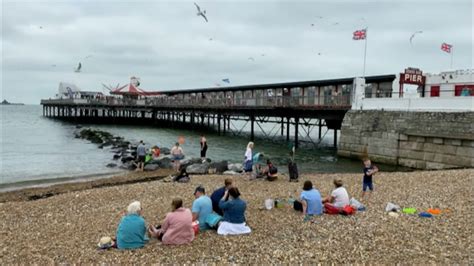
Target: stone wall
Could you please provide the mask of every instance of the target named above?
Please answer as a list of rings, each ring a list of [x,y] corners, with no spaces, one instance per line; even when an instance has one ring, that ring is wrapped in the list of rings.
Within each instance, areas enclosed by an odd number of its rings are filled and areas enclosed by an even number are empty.
[[[474,167],[474,112],[413,112],[391,111],[367,111],[349,111],[343,121],[338,149],[338,154],[344,157],[359,158],[368,157],[375,162],[404,166],[421,169],[438,169]]]

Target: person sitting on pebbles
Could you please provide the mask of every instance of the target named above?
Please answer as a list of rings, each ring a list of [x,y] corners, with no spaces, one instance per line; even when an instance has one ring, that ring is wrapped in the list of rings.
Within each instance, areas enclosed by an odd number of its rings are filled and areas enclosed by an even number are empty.
[[[223,218],[218,227],[217,233],[220,235],[232,235],[247,234],[251,233],[251,229],[246,225],[245,211],[247,206],[246,202],[240,199],[240,193],[237,187],[232,187],[226,191],[219,203],[219,207],[223,212]]]
[[[184,208],[182,199],[178,198],[173,199],[171,204],[172,208],[172,212],[168,213],[161,226],[153,227],[155,226],[150,225],[148,231],[152,237],[155,237],[162,241],[163,244],[170,245],[176,245],[187,244],[192,242],[194,238],[194,233],[192,225],[192,213],[188,208]]]
[[[349,196],[347,190],[343,187],[343,183],[341,179],[337,178],[333,181],[335,188],[332,192],[330,196],[326,197],[323,201],[324,206],[326,210],[329,209],[337,209],[341,210],[344,206],[349,205]]]
[[[143,247],[147,243],[149,239],[146,235],[146,226],[144,218],[141,215],[142,210],[141,205],[139,201],[133,201],[127,208],[127,214],[123,216],[117,230],[116,235],[116,240],[117,248],[122,249],[134,249]]]
[[[213,212],[211,199],[205,194],[205,188],[201,186],[196,187],[194,194],[195,199],[192,205],[192,220],[193,222],[197,220],[199,223],[199,230],[201,231],[211,229],[207,222],[208,216],[210,216]]]
[[[319,191],[313,187],[313,183],[309,180],[305,180],[303,187],[303,191],[301,192],[300,199],[294,202],[294,209],[298,211],[302,211],[303,215],[313,216],[314,215],[321,215],[323,211],[322,204],[321,196]]]

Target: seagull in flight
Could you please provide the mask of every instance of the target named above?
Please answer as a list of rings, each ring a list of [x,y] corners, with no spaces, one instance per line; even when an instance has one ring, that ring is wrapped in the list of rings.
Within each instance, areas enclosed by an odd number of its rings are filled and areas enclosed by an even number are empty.
[[[248,60],[254,61],[256,60],[252,57],[249,57]]]
[[[197,11],[198,11],[197,16],[201,16],[206,20],[204,21],[208,22],[208,20],[205,14],[206,14],[206,10],[201,11],[201,8],[194,2],[195,7],[196,5]]]
[[[81,63],[80,61],[77,67],[74,71],[77,73],[79,73],[80,72],[82,67]]]
[[[414,38],[416,34],[420,34],[424,32],[422,31],[418,31],[414,32],[410,37],[409,39],[411,46],[412,44],[413,46],[412,41]]]
[[[89,55],[84,58],[85,59],[87,59],[92,57],[94,55]]]

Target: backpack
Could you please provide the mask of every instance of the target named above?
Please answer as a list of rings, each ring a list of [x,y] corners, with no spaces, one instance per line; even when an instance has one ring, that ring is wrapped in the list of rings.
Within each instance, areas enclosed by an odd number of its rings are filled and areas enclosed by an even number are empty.
[[[295,180],[297,180],[299,176],[297,166],[295,162],[290,161],[288,165],[288,169],[290,178],[290,181]]]

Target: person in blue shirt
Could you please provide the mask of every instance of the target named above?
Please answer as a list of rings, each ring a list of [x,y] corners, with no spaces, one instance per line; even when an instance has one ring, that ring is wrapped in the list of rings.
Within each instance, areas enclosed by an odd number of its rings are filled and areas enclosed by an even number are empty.
[[[214,212],[222,216],[223,214],[222,210],[219,207],[219,203],[220,201],[223,197],[226,191],[230,189],[233,185],[233,179],[231,178],[226,178],[224,184],[224,186],[214,191],[211,196],[212,205]]]
[[[117,230],[116,236],[117,244],[117,248],[122,249],[131,249],[140,248],[144,246],[149,240],[146,234],[146,230],[147,232],[145,221],[141,214],[142,209],[140,202],[136,201],[130,204],[127,209],[127,214],[122,218]]]
[[[240,193],[237,187],[232,187],[227,191],[226,191],[219,203],[219,207],[223,212],[223,218],[219,225],[217,232],[220,235],[229,235],[247,234],[251,232],[251,230],[246,224],[245,211],[247,206],[246,202],[240,199]]]
[[[194,201],[192,205],[192,210],[193,222],[197,220],[198,220],[199,223],[199,227],[200,231],[206,230],[210,229],[209,225],[205,222],[207,221],[207,216],[213,213],[212,202],[210,198],[206,195],[205,196],[205,191],[204,187],[200,186],[198,186],[195,190],[194,195],[196,199]]]
[[[363,181],[363,186],[362,197],[364,197],[366,192],[367,188],[371,191],[369,192],[373,192],[373,175],[378,172],[378,168],[376,166],[372,165],[371,160],[367,158],[368,159],[364,159],[364,166],[363,173],[364,171]]]
[[[294,210],[302,211],[303,215],[307,215],[311,216],[316,215],[321,215],[323,212],[323,208],[322,201],[320,193],[317,189],[313,188],[313,185],[311,181],[308,180],[304,182],[303,189],[300,196],[300,200],[294,202]]]

